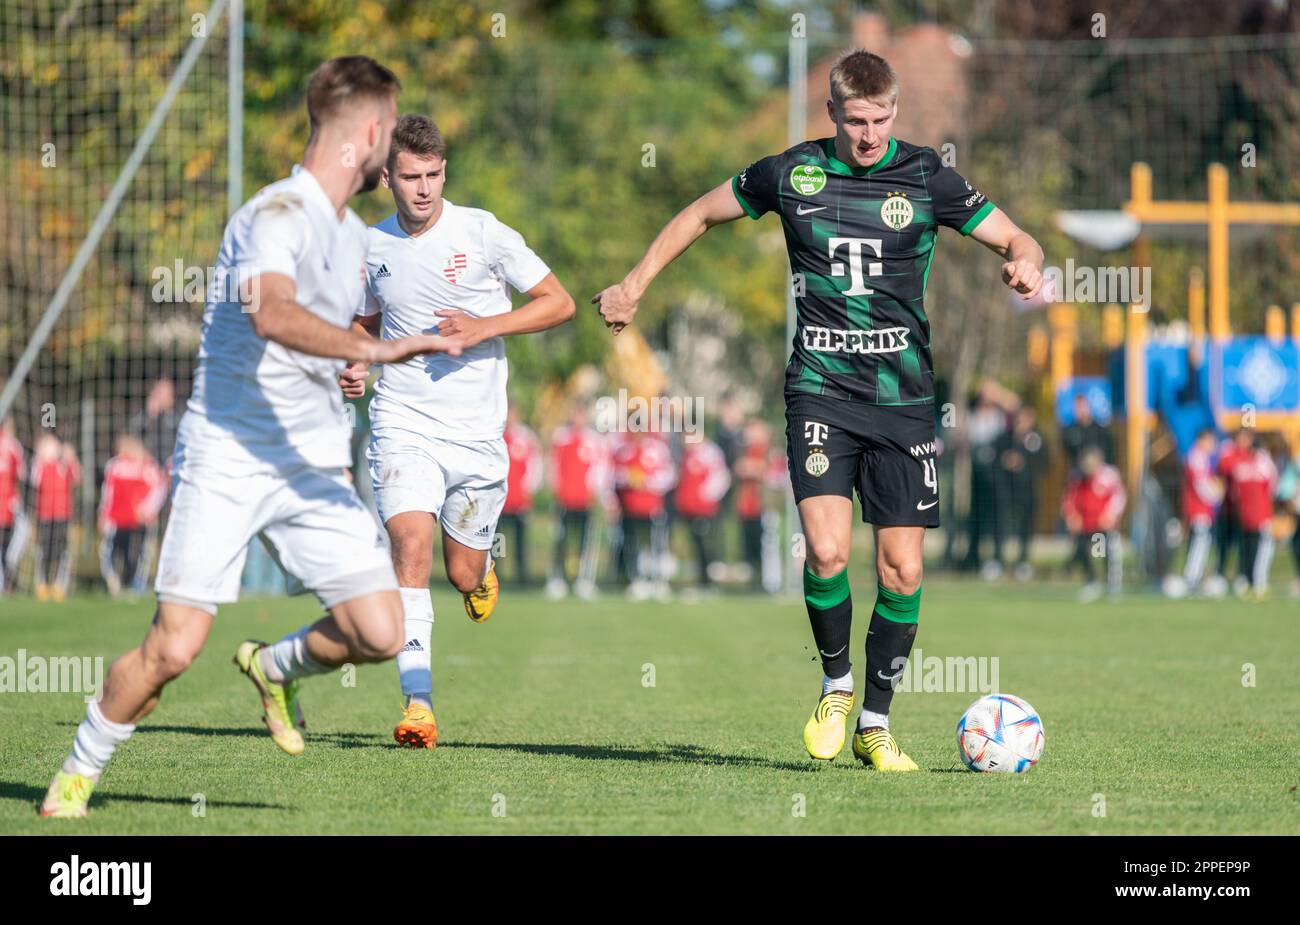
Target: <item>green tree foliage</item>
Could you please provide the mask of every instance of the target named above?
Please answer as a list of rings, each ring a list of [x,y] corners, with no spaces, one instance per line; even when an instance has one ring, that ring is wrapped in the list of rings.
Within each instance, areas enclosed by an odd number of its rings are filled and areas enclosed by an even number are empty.
[[[280,175],[299,154],[307,132],[302,90],[311,67],[335,54],[365,52],[393,68],[404,84],[398,110],[428,114],[438,122],[448,144],[448,199],[492,211],[521,232],[573,293],[581,307],[575,323],[540,337],[516,338],[510,345],[513,391],[521,397],[607,355],[609,334],[588,301],[593,293],[623,277],[671,214],[758,157],[782,146],[785,111],[773,88],[783,79],[771,63],[783,61],[785,14],[763,3],[701,5],[687,0],[664,3],[549,3],[436,5],[424,3],[254,3],[250,5],[248,100],[248,184],[255,187]],[[659,324],[690,294],[701,289],[721,300],[754,337],[767,338],[782,330],[784,259],[754,246],[763,229],[742,226],[737,234],[712,235],[665,275],[647,299],[638,322],[654,341]],[[363,218],[376,221],[392,209],[383,189],[357,202]]]

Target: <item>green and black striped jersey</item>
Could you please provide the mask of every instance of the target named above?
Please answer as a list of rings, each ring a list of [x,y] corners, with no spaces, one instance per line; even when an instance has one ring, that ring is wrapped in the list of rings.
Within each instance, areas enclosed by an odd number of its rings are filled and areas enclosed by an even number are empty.
[[[968,234],[993,210],[995,205],[954,170],[944,165],[935,150],[892,139],[879,162],[868,168],[855,168],[835,158],[833,139],[810,140],[748,166],[731,181],[737,199],[752,219],[774,210],[782,219],[796,295],[797,328],[786,376],[786,390],[881,405],[911,405],[934,401],[929,323],[922,303],[940,224]]]

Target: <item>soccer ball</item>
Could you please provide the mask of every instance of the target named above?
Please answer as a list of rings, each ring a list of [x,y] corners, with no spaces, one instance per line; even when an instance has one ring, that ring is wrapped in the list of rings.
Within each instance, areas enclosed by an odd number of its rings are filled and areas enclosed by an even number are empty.
[[[996,693],[978,699],[964,712],[956,727],[957,743],[962,760],[970,770],[984,772],[1023,773],[1035,765],[1041,756],[1044,745],[1044,732],[1041,719],[1029,703],[1013,695]]]

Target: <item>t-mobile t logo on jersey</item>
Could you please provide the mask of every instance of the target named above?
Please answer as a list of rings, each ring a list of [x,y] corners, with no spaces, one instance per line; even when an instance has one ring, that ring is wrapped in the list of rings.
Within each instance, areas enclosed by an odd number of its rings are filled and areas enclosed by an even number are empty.
[[[808,444],[812,446],[822,446],[828,435],[828,426],[822,423],[811,421],[805,421],[805,439]]]
[[[835,254],[840,245],[848,244],[848,264],[851,286],[842,294],[849,296],[873,294],[875,291],[865,286],[862,264],[862,250],[864,245],[872,250],[877,258],[881,257],[882,239],[867,239],[832,237],[829,241],[830,272],[833,277],[843,276],[845,272],[845,264],[835,260]],[[872,262],[867,265],[867,276],[879,276],[883,274],[883,264],[879,262]]]

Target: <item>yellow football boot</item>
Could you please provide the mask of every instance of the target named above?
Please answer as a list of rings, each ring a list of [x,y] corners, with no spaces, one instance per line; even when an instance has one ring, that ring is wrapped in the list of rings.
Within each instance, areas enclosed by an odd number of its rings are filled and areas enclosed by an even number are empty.
[[[906,772],[920,770],[915,762],[901,750],[888,730],[880,727],[872,727],[867,729],[857,731],[853,739],[852,749],[855,756],[869,767],[881,772]]]
[[[39,809],[40,816],[55,818],[76,818],[86,816],[88,800],[95,785],[95,780],[80,774],[60,770],[55,776]]]
[[[233,661],[255,686],[263,706],[263,720],[275,744],[288,754],[297,755],[304,751],[305,743],[299,725],[305,728],[297,698],[298,681],[294,680],[282,684],[270,681],[261,669],[258,654],[263,644],[254,640],[245,640],[238,648]]]
[[[843,749],[846,734],[845,729],[846,720],[854,705],[855,695],[851,692],[832,690],[823,694],[805,726],[803,734],[805,746],[810,757],[820,760],[834,760]]]
[[[499,599],[499,584],[495,572],[493,560],[489,560],[488,569],[482,581],[477,588],[463,595],[465,610],[470,619],[476,623],[483,623],[492,615]]]

